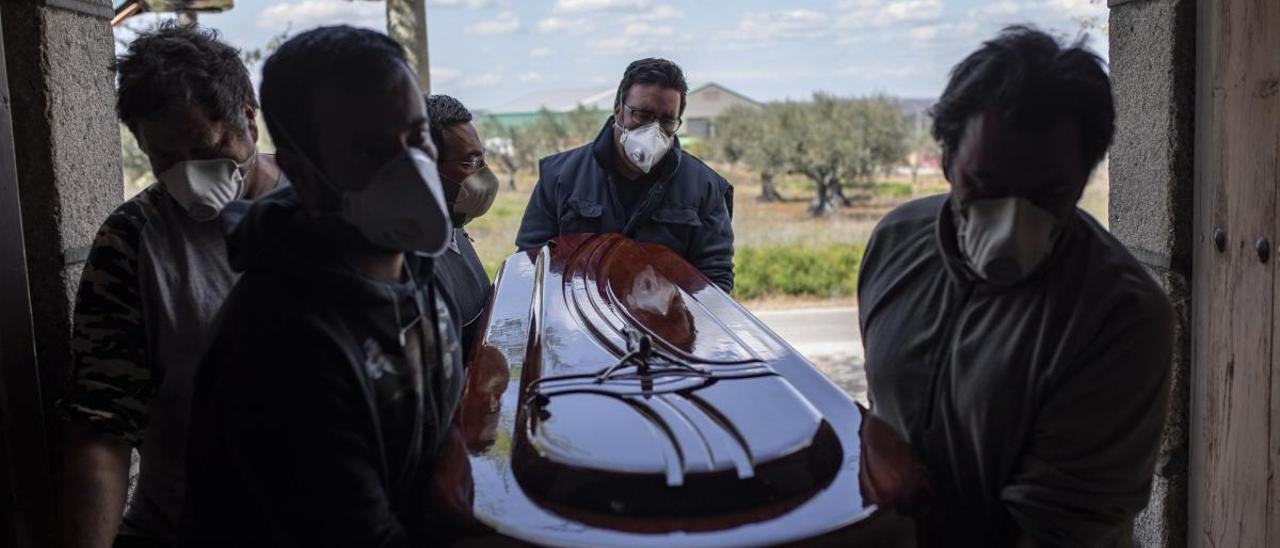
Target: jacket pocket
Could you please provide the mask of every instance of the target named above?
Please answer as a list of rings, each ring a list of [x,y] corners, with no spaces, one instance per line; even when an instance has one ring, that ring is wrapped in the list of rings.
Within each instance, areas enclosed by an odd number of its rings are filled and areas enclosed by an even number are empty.
[[[697,227],[702,225],[701,221],[697,214],[696,210],[692,208],[665,208],[654,210],[651,216],[652,220],[659,223],[674,225],[681,225],[693,227]]]
[[[651,222],[641,229],[637,235],[638,239],[663,244],[675,251],[682,256],[687,257],[689,251],[689,244],[695,231],[703,225],[695,208],[661,208],[653,211],[650,217]]]
[[[560,219],[559,234],[594,233],[599,231],[603,208],[602,204],[578,198],[569,198],[565,212]]]

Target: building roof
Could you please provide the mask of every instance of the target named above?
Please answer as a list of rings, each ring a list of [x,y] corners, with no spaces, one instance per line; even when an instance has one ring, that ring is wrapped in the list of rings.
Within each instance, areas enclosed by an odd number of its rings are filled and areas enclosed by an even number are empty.
[[[756,107],[762,106],[759,102],[719,84],[712,82],[708,82],[689,91],[686,109],[684,113],[684,119],[714,118],[733,105],[743,104]]]
[[[688,94],[691,95],[703,92],[707,90],[714,89],[727,93],[741,100],[762,106],[761,103],[743,94],[733,90],[715,82],[708,82],[689,90]]]

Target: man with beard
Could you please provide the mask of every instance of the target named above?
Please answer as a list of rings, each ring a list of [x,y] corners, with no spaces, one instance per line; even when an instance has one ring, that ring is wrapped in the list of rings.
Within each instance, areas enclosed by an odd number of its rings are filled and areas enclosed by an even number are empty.
[[[711,168],[681,148],[676,134],[681,126],[688,88],[682,70],[669,60],[648,58],[630,63],[616,93],[613,113],[593,142],[541,160],[539,178],[524,215],[515,244],[521,250],[535,248],[562,234],[615,232],[640,241],[662,244],[677,252],[726,293],[733,288],[732,186]]]

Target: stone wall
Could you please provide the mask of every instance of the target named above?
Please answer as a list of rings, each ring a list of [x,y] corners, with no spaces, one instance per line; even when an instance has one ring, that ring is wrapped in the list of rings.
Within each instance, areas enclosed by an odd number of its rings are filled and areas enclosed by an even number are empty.
[[[1135,523],[1134,538],[1142,547],[1186,546],[1189,391],[1188,374],[1191,363],[1190,329],[1191,305],[1191,270],[1193,217],[1195,74],[1195,0],[1110,0],[1110,60],[1117,113],[1117,130],[1110,154],[1110,188],[1109,221],[1111,230],[1151,271],[1171,297],[1177,318],[1170,406],[1150,503]]]
[[[85,256],[99,225],[122,199],[119,134],[114,114],[113,56],[114,43],[109,21],[112,10],[111,0],[4,0],[0,4],[15,142],[16,160],[37,355],[45,407],[53,403],[62,389],[69,370],[68,340],[74,293]]]

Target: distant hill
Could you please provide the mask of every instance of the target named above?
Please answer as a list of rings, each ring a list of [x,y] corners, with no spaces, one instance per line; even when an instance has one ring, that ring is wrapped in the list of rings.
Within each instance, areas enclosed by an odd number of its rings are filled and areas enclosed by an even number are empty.
[[[914,116],[923,114],[927,114],[928,109],[932,107],[937,100],[936,98],[899,98],[898,101],[904,111],[910,115]]]

